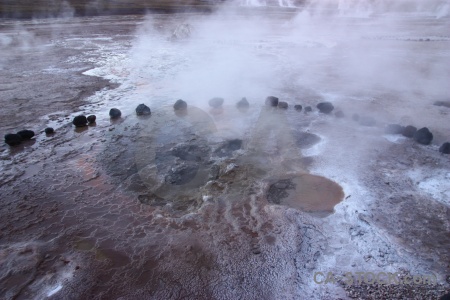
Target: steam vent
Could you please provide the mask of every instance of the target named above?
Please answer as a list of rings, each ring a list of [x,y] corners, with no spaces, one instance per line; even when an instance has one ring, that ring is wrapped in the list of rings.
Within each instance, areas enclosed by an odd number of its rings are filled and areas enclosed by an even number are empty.
[[[0,299],[137,299],[166,300],[389,299],[446,299],[450,293],[450,139],[448,83],[450,79],[450,3],[446,0],[308,0],[165,1],[19,0],[0,3],[0,130],[4,140],[0,147]]]

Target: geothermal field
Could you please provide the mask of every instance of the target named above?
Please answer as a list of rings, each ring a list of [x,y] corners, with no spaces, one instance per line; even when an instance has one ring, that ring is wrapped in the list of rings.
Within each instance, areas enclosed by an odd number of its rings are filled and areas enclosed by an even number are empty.
[[[6,140],[0,147],[0,299],[403,299],[450,299],[450,153],[450,68],[450,2],[446,0],[251,1],[207,3],[209,8],[172,12],[149,10],[144,14],[79,15],[80,7],[63,1],[64,10],[56,15],[13,14],[8,5],[1,6],[4,18],[0,19],[0,131]]]

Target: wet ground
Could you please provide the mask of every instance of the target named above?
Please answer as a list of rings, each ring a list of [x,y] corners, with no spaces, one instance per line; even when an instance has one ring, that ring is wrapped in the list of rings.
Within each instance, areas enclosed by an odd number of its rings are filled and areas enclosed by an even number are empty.
[[[357,91],[331,61],[353,48],[346,41],[331,51],[324,39],[318,45],[309,40],[289,41],[274,24],[292,20],[292,16],[269,21],[269,31],[249,40],[247,33],[230,38],[227,32],[215,40],[201,25],[204,17],[196,15],[189,21],[198,32],[191,38],[202,46],[169,39],[174,28],[187,21],[185,16],[155,16],[149,21],[142,17],[104,17],[32,21],[5,21],[1,23],[2,56],[0,62],[1,133],[27,128],[35,131],[37,137],[14,148],[1,145],[0,271],[1,299],[330,299],[363,297],[369,299],[436,299],[449,289],[450,210],[449,157],[438,152],[439,145],[450,139],[448,124],[449,107],[432,105],[444,95],[442,85],[449,74],[437,68],[442,77],[422,82],[431,89],[416,87],[403,96],[401,88],[388,89],[379,81],[378,86]],[[395,53],[392,41],[414,51],[412,71],[436,73],[423,67],[430,61],[439,66],[449,62],[449,38],[440,34],[445,22],[425,18],[403,24],[408,30],[394,36],[375,34],[357,40],[368,46],[380,45]],[[351,286],[314,283],[314,272],[398,272],[402,270],[415,274],[435,274],[438,285]],[[384,125],[397,122],[429,127],[435,136],[432,144],[426,147],[401,136],[384,134]],[[344,118],[318,113],[315,104],[328,99],[345,114]],[[77,129],[70,124],[74,115],[96,113],[97,124]],[[264,108],[264,98],[273,94],[290,103],[289,110]],[[299,51],[309,57],[317,54],[319,58],[298,69],[291,63]],[[350,117],[353,113],[375,117],[375,127],[361,126]],[[178,97],[188,101],[188,112],[177,115],[171,107]],[[153,109],[151,117],[139,117],[133,112],[138,103],[145,103]],[[245,70],[224,68],[239,51]],[[207,100],[215,96],[226,97],[222,110],[208,107]],[[112,121],[107,114],[111,106],[122,109],[122,118]],[[236,108],[235,103],[246,95],[251,107],[243,111]],[[313,113],[295,112],[293,104],[312,105]],[[57,131],[51,136],[42,132],[49,125]],[[302,83],[293,79],[298,72],[305,78]],[[330,72],[311,81],[324,68]],[[232,80],[238,73],[243,78],[241,83]],[[231,22],[244,22],[238,17],[231,17]],[[220,21],[209,26],[220,30]],[[220,74],[209,71],[222,66]],[[208,57],[209,64],[198,63]],[[360,26],[372,26],[364,20]]]

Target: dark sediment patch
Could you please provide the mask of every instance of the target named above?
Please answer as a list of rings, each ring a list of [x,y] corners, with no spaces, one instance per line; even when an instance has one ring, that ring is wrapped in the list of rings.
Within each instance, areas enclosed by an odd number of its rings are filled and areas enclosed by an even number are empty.
[[[344,194],[341,186],[334,182],[324,177],[308,174],[302,174],[297,176],[285,179],[279,180],[270,185],[266,195],[269,203],[283,205],[321,216],[326,216],[334,211],[334,206],[343,200]]]
[[[297,145],[300,149],[303,149],[308,148],[320,142],[321,140],[322,139],[318,136],[314,134],[305,132],[299,132],[299,133],[294,134]]]

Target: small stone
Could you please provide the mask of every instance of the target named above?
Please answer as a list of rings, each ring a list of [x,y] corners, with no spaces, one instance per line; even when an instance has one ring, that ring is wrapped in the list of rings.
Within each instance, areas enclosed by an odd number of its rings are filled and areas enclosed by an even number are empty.
[[[389,124],[385,129],[385,133],[388,134],[402,134],[404,132],[405,128],[405,127],[398,124]]]
[[[245,109],[249,107],[249,103],[245,97],[244,97],[236,104],[237,108],[241,109]]]
[[[220,108],[222,105],[224,101],[224,99],[219,97],[215,97],[215,98],[210,99],[208,102],[211,107],[216,108]]]
[[[283,109],[288,109],[288,104],[287,102],[279,101],[278,104],[278,108]]]
[[[294,109],[299,112],[301,112],[303,108],[302,105],[294,105]]]
[[[322,102],[316,105],[318,106],[316,106],[319,110],[322,113],[328,114],[332,112],[334,108],[334,107],[331,102]]]
[[[46,134],[53,134],[54,133],[54,129],[51,127],[46,127],[48,128],[44,128],[46,129],[44,130]]]
[[[440,152],[444,154],[450,154],[450,144],[449,142],[445,142],[439,149],[439,153]]]
[[[305,114],[306,113],[312,112],[312,107],[310,106],[306,106],[304,110]]]
[[[336,117],[339,118],[344,118],[345,116],[345,114],[341,111],[337,111],[335,114]]]
[[[87,125],[87,119],[84,115],[80,115],[75,117],[74,118],[72,122],[74,126],[75,125],[77,127],[82,127]]]
[[[413,137],[415,141],[421,144],[425,145],[429,145],[433,139],[433,135],[426,126],[416,131]]]
[[[110,118],[115,119],[120,118],[121,116],[121,112],[120,110],[116,108],[112,108],[109,113]]]
[[[89,115],[87,118],[88,123],[91,124],[92,124],[96,122],[96,116],[94,115]]]
[[[184,101],[180,99],[176,101],[173,107],[175,111],[176,110],[186,110],[187,108],[187,103]]]
[[[272,107],[276,107],[278,106],[279,98],[272,96],[268,96],[265,101],[265,105],[268,106]]]
[[[413,126],[409,125],[407,126],[406,126],[402,133],[402,135],[406,137],[411,138],[413,137],[417,130],[417,128]]]
[[[6,134],[4,137],[5,143],[9,145],[10,146],[14,146],[19,145],[22,141],[22,139],[20,135],[16,134]]]
[[[147,106],[144,104],[139,104],[136,108],[135,110],[137,115],[139,116],[146,115],[151,115],[151,109]]]
[[[22,130],[16,133],[24,140],[30,139],[34,137],[35,134],[34,131],[30,130]]]

